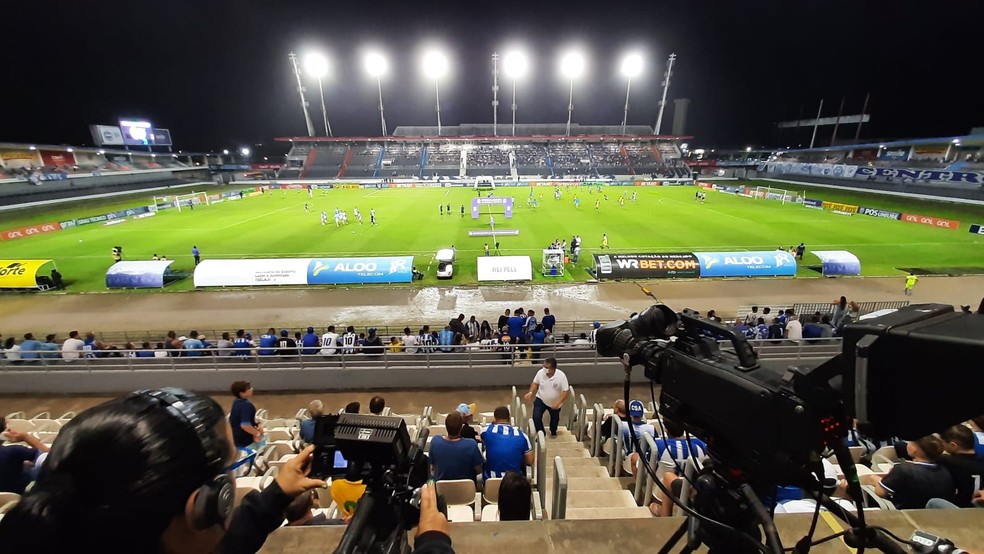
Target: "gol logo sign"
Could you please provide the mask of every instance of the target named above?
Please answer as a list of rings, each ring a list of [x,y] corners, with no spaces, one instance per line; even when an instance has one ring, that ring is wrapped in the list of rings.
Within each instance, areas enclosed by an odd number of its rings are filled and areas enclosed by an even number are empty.
[[[62,230],[60,226],[56,221],[51,223],[45,223],[12,230],[4,231],[0,233],[0,237],[4,240],[11,240],[28,236],[52,232],[58,231]]]

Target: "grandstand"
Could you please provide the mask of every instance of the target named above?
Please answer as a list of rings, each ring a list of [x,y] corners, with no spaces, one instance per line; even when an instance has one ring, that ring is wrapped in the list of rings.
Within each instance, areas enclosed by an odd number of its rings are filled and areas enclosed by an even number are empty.
[[[435,127],[398,127],[391,137],[326,138],[322,137],[288,137],[275,140],[292,143],[286,165],[277,176],[281,179],[436,179],[485,175],[514,180],[526,178],[610,178],[631,177],[689,179],[692,175],[688,166],[681,161],[682,155],[679,143],[689,137],[653,136],[650,127],[630,125],[623,136],[620,129],[607,126],[573,126],[570,137],[563,135],[563,126],[549,125],[517,125],[517,136],[491,136],[491,125],[463,125],[456,127],[443,127],[439,138]]]

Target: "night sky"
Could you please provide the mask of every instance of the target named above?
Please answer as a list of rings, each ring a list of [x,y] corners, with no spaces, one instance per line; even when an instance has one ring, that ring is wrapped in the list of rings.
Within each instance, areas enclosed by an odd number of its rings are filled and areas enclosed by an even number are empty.
[[[776,135],[775,121],[814,116],[820,99],[825,98],[824,115],[835,115],[842,96],[847,98],[845,113],[859,113],[866,90],[871,92],[872,123],[864,129],[863,138],[880,139],[964,134],[984,124],[982,27],[984,3],[972,0],[935,2],[839,0],[819,2],[774,1],[578,2],[447,0],[361,1],[207,0],[60,2],[38,0],[5,3],[0,45],[5,66],[0,104],[0,141],[91,145],[88,124],[114,124],[120,116],[144,117],[171,131],[177,149],[206,151],[264,142],[261,152],[271,152],[272,137],[306,135],[287,53],[319,49],[328,55],[332,68],[325,85],[329,114],[335,136],[379,135],[375,82],[363,70],[363,53],[372,46],[388,55],[390,71],[382,83],[389,132],[398,125],[435,125],[433,85],[423,77],[419,65],[425,43],[443,46],[451,61],[451,74],[441,84],[443,124],[491,122],[491,53],[521,43],[532,59],[531,74],[518,85],[520,123],[566,122],[567,84],[557,71],[559,56],[569,46],[578,46],[588,55],[588,76],[575,84],[574,121],[583,124],[620,124],[626,81],[618,74],[619,57],[634,48],[646,56],[644,75],[634,80],[629,124],[655,124],[660,78],[670,51],[678,55],[669,97],[692,99],[688,128],[695,145],[727,147],[795,145],[810,139]],[[322,127],[316,81],[307,81],[315,128]],[[509,80],[501,76],[500,122],[509,121]],[[667,133],[672,120],[668,112],[663,129]],[[819,139],[829,142],[829,128]]]

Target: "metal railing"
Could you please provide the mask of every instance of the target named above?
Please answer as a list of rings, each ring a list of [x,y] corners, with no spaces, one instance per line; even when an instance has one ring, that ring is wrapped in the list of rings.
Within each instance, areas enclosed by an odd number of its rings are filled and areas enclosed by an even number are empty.
[[[174,349],[138,349],[84,350],[72,352],[72,358],[63,358],[61,350],[22,350],[7,352],[0,358],[0,370],[117,370],[135,371],[147,369],[205,370],[242,369],[245,365],[259,369],[403,369],[475,367],[495,367],[539,364],[548,357],[556,357],[560,366],[616,363],[615,358],[601,357],[593,346],[568,343],[543,344],[536,351],[528,345],[482,345],[417,347],[417,353],[395,352],[385,346],[374,352],[343,353],[340,346],[333,355],[320,355],[320,347],[315,354],[283,353],[278,349],[254,347],[244,356],[240,348]],[[842,340],[838,338],[797,341],[777,340],[750,340],[761,360],[793,360],[828,358],[840,352]],[[733,351],[730,342],[720,341],[721,350]]]

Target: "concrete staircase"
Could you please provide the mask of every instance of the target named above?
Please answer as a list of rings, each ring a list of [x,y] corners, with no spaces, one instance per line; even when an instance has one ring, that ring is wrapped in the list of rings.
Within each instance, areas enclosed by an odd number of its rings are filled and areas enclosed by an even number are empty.
[[[647,507],[637,507],[631,492],[623,487],[619,479],[610,477],[601,460],[591,457],[586,446],[564,427],[559,427],[557,437],[545,437],[545,456],[546,460],[545,477],[540,482],[545,483],[546,497],[544,509],[548,518],[557,519],[558,502],[554,502],[554,495],[561,494],[557,476],[558,467],[564,472],[559,482],[566,485],[566,504],[561,508],[563,519],[619,519],[652,517]]]

